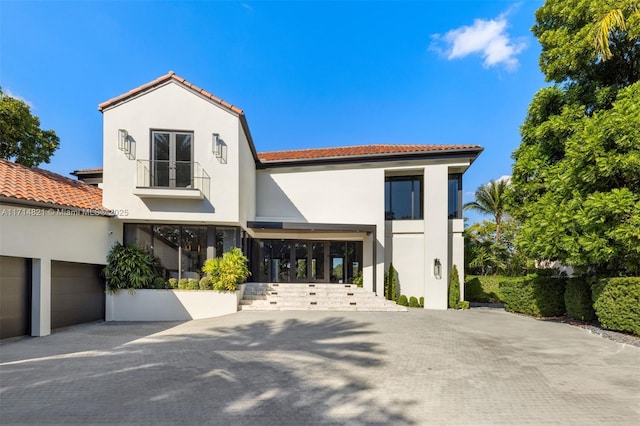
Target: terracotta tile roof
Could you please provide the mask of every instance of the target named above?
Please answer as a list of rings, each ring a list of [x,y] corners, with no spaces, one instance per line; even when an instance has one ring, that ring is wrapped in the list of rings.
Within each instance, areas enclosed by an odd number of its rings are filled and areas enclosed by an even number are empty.
[[[322,159],[368,156],[379,156],[399,154],[412,154],[444,152],[474,150],[481,150],[482,148],[477,145],[416,145],[375,144],[371,145],[350,146],[329,148],[319,148],[296,150],[265,152],[258,154],[258,158],[263,162]]]
[[[96,173],[101,173],[103,172],[103,168],[99,167],[101,168],[93,168],[81,169],[73,171],[71,174],[77,174]]]
[[[0,158],[0,197],[12,198],[18,200],[42,203],[65,207],[101,210],[106,210],[102,204],[102,190],[75,180],[38,168],[29,168]]]
[[[137,95],[147,90],[163,84],[171,80],[173,80],[198,93],[212,101],[237,114],[242,115],[244,114],[243,110],[219,98],[207,91],[187,81],[183,78],[176,75],[173,71],[169,71],[168,73],[150,82],[133,89],[128,92],[104,102],[98,105],[99,112],[107,108],[127,99]]]

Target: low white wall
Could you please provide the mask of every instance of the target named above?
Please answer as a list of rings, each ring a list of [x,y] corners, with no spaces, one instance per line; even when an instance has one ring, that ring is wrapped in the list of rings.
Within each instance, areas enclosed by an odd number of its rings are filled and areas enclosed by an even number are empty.
[[[106,294],[106,321],[179,321],[214,317],[236,313],[246,285],[239,285],[238,291],[233,292],[164,290],[136,290],[134,294],[124,290],[116,294]]]

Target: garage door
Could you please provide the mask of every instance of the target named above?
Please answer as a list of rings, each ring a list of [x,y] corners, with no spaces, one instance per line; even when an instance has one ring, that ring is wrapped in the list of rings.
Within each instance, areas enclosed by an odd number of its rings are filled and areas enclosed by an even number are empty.
[[[53,261],[51,265],[51,329],[98,320],[105,320],[105,283],[100,274],[102,267],[98,265]]]
[[[30,259],[14,257],[0,256],[0,339],[31,334],[31,263]]]

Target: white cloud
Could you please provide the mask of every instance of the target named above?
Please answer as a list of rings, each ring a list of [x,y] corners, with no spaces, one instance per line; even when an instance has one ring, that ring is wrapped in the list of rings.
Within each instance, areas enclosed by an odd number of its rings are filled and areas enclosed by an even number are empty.
[[[31,108],[33,109],[33,103],[21,96],[14,93],[9,89],[7,88],[3,88],[2,91],[7,95],[11,97],[22,101],[26,104]]]
[[[520,65],[516,56],[527,46],[522,40],[513,39],[506,31],[509,25],[507,19],[508,11],[492,20],[475,19],[473,25],[460,27],[449,31],[443,35],[436,34],[432,36],[433,40],[431,49],[441,53],[450,60],[461,58],[474,54],[480,54],[484,59],[483,66],[488,68],[502,64],[506,69],[512,71]],[[444,42],[445,48],[440,47]]]
[[[245,9],[249,11],[253,11],[254,10],[252,6],[250,4],[246,3],[241,3],[241,6]]]

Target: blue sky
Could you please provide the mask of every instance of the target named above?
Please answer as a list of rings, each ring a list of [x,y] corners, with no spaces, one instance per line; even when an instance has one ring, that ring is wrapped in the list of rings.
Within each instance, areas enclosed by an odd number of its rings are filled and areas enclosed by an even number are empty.
[[[279,2],[263,1],[227,2],[195,1],[1,1],[0,6],[0,84],[4,91],[27,101],[45,129],[54,129],[61,138],[61,146],[49,163],[41,167],[66,175],[75,169],[102,166],[102,117],[96,105],[171,71],[245,110],[258,151],[382,143],[480,144],[486,150],[464,176],[465,201],[471,200],[476,187],[511,173],[511,152],[520,144],[519,129],[534,93],[546,84],[538,66],[539,45],[530,30],[542,1],[427,1]]]

